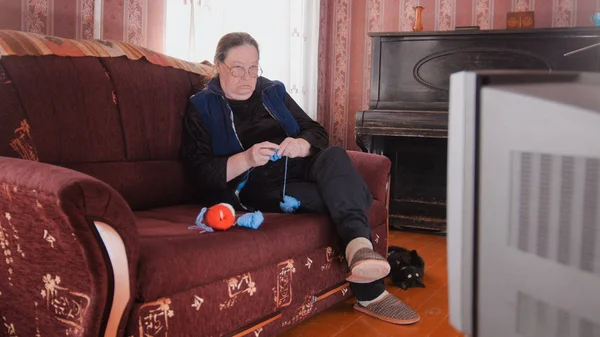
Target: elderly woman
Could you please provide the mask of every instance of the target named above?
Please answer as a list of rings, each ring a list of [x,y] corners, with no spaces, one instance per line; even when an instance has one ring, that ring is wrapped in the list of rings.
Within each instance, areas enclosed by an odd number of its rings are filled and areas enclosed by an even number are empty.
[[[375,252],[371,241],[367,212],[372,202],[372,197],[364,181],[352,164],[345,150],[340,147],[329,147],[326,130],[308,116],[287,93],[282,83],[262,77],[259,62],[259,50],[257,42],[248,33],[231,33],[222,37],[218,43],[214,59],[217,76],[210,80],[206,88],[192,96],[189,108],[184,118],[183,159],[195,178],[215,198],[207,202],[227,202],[239,209],[279,212],[285,173],[286,193],[300,202],[299,212],[329,213],[345,248],[345,254],[349,269],[347,278],[358,300],[355,309],[396,324],[410,324],[419,320],[419,316],[398,299],[386,291],[383,279],[391,269],[386,259]],[[283,160],[270,160],[274,154],[287,158]]]

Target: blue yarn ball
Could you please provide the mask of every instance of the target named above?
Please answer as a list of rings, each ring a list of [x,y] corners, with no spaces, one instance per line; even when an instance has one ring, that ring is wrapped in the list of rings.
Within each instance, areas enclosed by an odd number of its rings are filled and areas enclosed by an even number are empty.
[[[292,196],[284,195],[283,200],[284,201],[280,202],[280,207],[282,211],[288,213],[292,213],[296,211],[300,206],[300,201],[293,197]]]
[[[257,211],[253,213],[247,213],[242,215],[238,218],[237,223],[239,226],[247,228],[256,229],[261,225],[264,220],[264,218],[261,212]]]

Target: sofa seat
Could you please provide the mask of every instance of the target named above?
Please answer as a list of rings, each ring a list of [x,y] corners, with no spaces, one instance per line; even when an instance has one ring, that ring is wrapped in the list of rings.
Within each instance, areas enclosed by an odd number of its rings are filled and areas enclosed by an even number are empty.
[[[336,241],[335,231],[328,217],[322,214],[296,214],[292,217],[278,213],[266,213],[264,222],[258,230],[236,227],[224,232],[202,233],[187,228],[193,225],[201,207],[194,205],[180,205],[135,212],[140,236],[140,255],[137,299],[144,301],[148,301],[240,274],[257,267],[276,263],[327,246]],[[370,212],[370,221],[372,225],[378,225],[385,221],[385,206],[381,201],[375,201]]]

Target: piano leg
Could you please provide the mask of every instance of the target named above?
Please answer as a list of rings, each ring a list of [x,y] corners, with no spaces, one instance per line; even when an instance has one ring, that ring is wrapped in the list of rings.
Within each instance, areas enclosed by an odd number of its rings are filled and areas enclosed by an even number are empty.
[[[358,134],[356,138],[357,145],[358,145],[360,149],[364,152],[372,153],[372,150],[373,136],[370,135]]]
[[[372,135],[358,134],[356,137],[356,142],[360,149],[364,152],[382,155],[384,155],[385,143],[385,136],[376,136]]]

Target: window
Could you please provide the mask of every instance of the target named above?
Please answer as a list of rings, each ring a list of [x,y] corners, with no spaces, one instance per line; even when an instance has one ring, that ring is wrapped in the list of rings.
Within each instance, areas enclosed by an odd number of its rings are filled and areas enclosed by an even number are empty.
[[[261,0],[257,1],[239,0],[167,0],[166,27],[166,54],[193,62],[200,62],[204,60],[213,61],[216,45],[221,36],[231,31],[246,31],[257,40],[260,50],[260,63],[263,70],[263,76],[275,80],[279,80],[285,84],[288,92],[305,111],[315,120],[317,105],[317,63],[319,28],[319,0]]]

